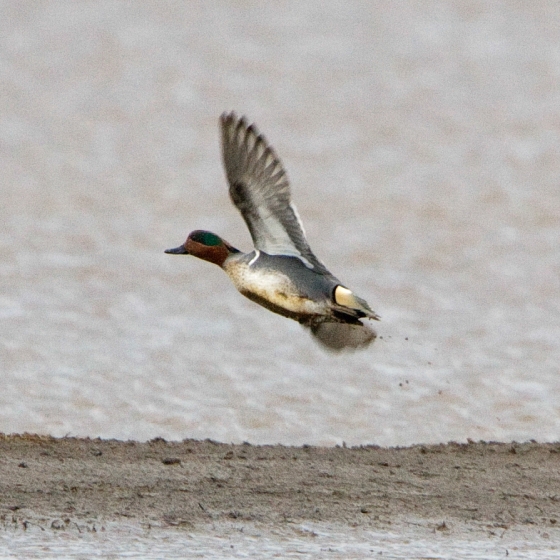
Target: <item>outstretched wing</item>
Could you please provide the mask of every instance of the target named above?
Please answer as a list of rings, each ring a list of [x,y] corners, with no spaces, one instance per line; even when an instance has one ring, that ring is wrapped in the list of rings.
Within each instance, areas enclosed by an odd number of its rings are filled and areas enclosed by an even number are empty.
[[[308,326],[316,340],[327,349],[333,352],[339,352],[343,350],[355,350],[366,347],[374,341],[377,336],[375,330],[364,324],[359,321],[352,323],[333,321],[321,321]]]
[[[312,252],[307,242],[302,224],[295,207],[291,202],[290,187],[286,173],[274,150],[267,142],[254,125],[249,125],[244,117],[239,118],[235,112],[222,114],[221,118],[223,163],[229,184],[229,191],[231,199],[242,215],[248,227],[256,249],[271,255],[284,255],[298,257],[310,268],[320,273],[331,275],[326,268]]]

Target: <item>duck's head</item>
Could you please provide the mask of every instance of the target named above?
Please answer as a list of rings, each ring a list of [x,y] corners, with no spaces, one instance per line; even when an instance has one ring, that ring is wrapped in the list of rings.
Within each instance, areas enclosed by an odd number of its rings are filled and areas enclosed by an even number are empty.
[[[185,243],[176,248],[166,250],[165,253],[174,254],[192,255],[201,259],[214,263],[221,267],[229,255],[233,253],[239,253],[240,251],[232,246],[224,240],[214,233],[202,230],[196,230],[190,233]]]

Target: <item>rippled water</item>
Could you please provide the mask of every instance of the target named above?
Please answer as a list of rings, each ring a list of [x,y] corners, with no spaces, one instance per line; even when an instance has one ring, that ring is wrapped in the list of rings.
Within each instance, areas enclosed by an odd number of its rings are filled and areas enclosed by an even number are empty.
[[[24,535],[0,534],[0,558],[54,558],[64,560],[101,557],[105,558],[122,557],[150,559],[169,558],[214,558],[218,559],[251,558],[345,559],[372,558],[418,560],[453,558],[488,560],[508,558],[543,559],[560,558],[560,542],[558,535],[526,529],[522,530],[468,531],[460,535],[438,532],[419,522],[418,526],[396,526],[393,531],[382,532],[320,524],[296,525],[271,531],[269,528],[243,524],[214,526],[205,533],[174,531],[163,529],[148,530],[124,525],[108,526],[104,533],[76,532],[42,533],[37,527]]]
[[[1,363],[0,430],[144,439],[156,436],[294,444],[374,443],[389,445],[456,440],[557,440],[560,429],[560,256],[560,35],[560,7],[554,2],[409,2],[405,3],[283,2],[275,3],[54,2],[2,3],[0,22],[0,168],[0,359]],[[162,254],[196,228],[212,229],[246,251],[251,238],[229,201],[219,157],[217,117],[231,107],[255,120],[279,152],[292,179],[294,196],[314,250],[337,275],[381,313],[380,338],[370,350],[341,357],[323,353],[296,323],[274,315],[239,296],[221,271],[206,262]]]
[[[557,439],[560,426],[560,303],[560,156],[560,40],[552,23],[560,18],[560,8],[547,2],[513,6],[508,2],[404,4],[398,8],[370,3],[281,3],[274,7],[195,3],[188,6],[150,4],[46,2],[3,6],[1,51],[4,92],[0,102],[2,221],[0,248],[2,375],[0,430],[126,438],[214,438],[222,441],[401,444],[473,439]],[[179,244],[191,229],[207,227],[246,251],[252,246],[243,222],[229,202],[219,156],[217,116],[232,107],[256,120],[283,158],[312,247],[328,266],[381,314],[380,340],[368,351],[341,357],[323,353],[296,323],[271,314],[239,296],[220,269],[202,261],[165,255],[162,249]]]

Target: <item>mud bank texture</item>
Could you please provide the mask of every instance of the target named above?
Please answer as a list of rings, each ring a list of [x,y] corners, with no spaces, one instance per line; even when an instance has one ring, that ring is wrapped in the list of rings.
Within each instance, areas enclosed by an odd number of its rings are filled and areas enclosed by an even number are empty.
[[[232,521],[274,525],[307,522],[329,522],[355,527],[382,529],[395,524],[420,521],[434,523],[434,529],[445,531],[455,523],[493,531],[522,525],[553,532],[560,523],[560,443],[470,443],[388,448],[371,447],[339,448],[234,445],[205,441],[168,442],[158,439],[143,443],[71,438],[58,439],[34,435],[0,435],[0,515],[3,526],[26,528],[32,525],[50,529],[73,527],[102,531],[105,523],[125,521],[147,527],[172,527],[203,530],[206,524]]]

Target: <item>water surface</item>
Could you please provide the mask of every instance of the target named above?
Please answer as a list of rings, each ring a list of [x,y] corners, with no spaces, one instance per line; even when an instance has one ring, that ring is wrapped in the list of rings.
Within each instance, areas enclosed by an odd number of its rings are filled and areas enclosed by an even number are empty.
[[[559,6],[555,3],[465,2],[351,3],[309,1],[274,4],[110,2],[4,3],[1,8],[0,187],[0,358],[1,362],[0,431],[128,438],[212,438],[226,442],[397,445],[454,440],[557,440],[560,429],[560,297],[560,158]],[[367,351],[337,357],[323,352],[296,323],[270,313],[240,296],[218,268],[195,259],[165,255],[162,250],[180,244],[191,229],[209,228],[243,250],[252,248],[245,224],[229,202],[219,156],[218,115],[233,108],[257,122],[284,160],[312,248],[334,273],[369,302],[382,317],[379,340]]]

